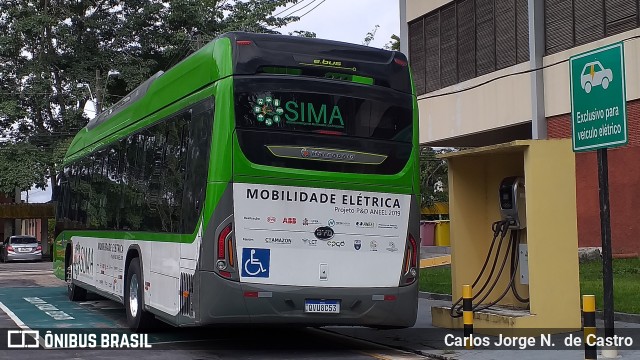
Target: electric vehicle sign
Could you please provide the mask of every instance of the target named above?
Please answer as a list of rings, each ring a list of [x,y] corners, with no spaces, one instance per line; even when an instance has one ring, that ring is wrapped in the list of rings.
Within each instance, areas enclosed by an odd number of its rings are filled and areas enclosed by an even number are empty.
[[[625,84],[624,57],[623,42],[614,44],[571,57],[570,62],[570,78],[572,121],[572,139],[574,151],[585,151],[625,145],[628,141]]]

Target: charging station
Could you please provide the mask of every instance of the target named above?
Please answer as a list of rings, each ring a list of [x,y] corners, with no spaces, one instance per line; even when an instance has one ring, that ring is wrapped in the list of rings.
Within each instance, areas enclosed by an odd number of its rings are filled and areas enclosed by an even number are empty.
[[[571,140],[524,140],[441,155],[449,164],[449,189],[452,283],[453,307],[432,307],[433,326],[458,329],[463,327],[460,302],[463,285],[473,285],[474,331],[485,334],[508,333],[545,334],[571,331],[581,329],[577,225],[575,161]]]

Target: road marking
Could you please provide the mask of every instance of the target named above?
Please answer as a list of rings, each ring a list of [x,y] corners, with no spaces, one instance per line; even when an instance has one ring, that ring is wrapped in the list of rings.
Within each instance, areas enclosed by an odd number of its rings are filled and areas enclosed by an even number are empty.
[[[30,331],[34,331],[29,327],[6,306],[1,302],[0,303],[0,309],[19,327],[23,330]],[[28,333],[28,335],[38,341],[40,346],[46,349],[49,349],[44,346],[45,343],[44,340],[40,335],[37,340],[32,334],[33,333]]]
[[[39,270],[33,270],[27,271],[23,270],[19,271],[12,271],[0,270],[0,276],[26,276],[47,275],[53,275],[53,271]]]
[[[434,257],[423,259],[420,260],[420,268],[425,268],[439,266],[443,265],[447,265],[451,263],[451,256],[449,255],[444,255],[442,256]]]

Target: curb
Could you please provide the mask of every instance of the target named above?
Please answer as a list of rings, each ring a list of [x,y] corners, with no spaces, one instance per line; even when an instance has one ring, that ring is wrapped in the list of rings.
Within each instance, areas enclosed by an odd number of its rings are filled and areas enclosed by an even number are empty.
[[[419,297],[425,299],[429,300],[450,301],[452,300],[452,295],[445,294],[441,294],[426,292],[421,292],[423,291],[419,292]]]
[[[630,314],[624,313],[614,312],[614,321],[626,322],[631,323],[640,323],[640,315],[636,314]],[[596,318],[602,320],[603,320],[604,316],[603,315],[603,311],[596,311]]]
[[[614,312],[614,321],[633,323],[640,323],[640,314],[631,314],[616,312]],[[419,294],[419,298],[430,300],[447,301],[452,301],[452,296],[447,294],[440,294],[420,291]],[[603,320],[603,311],[596,311],[596,318],[602,320]]]

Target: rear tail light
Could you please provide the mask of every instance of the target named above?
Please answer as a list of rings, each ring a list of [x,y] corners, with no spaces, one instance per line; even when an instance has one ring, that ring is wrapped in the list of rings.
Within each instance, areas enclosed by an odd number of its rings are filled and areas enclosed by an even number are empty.
[[[253,44],[252,43],[252,41],[250,40],[237,40],[237,45],[245,46]]]
[[[9,251],[13,252],[14,250],[14,248],[13,247],[9,245],[8,247],[7,245],[7,251]]]
[[[417,270],[419,255],[419,250],[418,245],[414,237],[410,234],[408,234],[403,265],[402,268],[401,285],[408,285],[413,283],[416,279],[418,272],[418,268]]]
[[[415,268],[417,267],[418,253],[418,248],[417,243],[413,236],[410,233],[408,237],[409,239],[409,243],[412,251],[411,254],[411,265],[414,269]]]
[[[225,255],[225,242],[226,238],[230,233],[232,228],[231,224],[228,224],[220,233],[218,239],[218,251],[217,255],[219,260],[224,260],[226,256]]]
[[[404,60],[399,58],[394,58],[394,62],[399,65],[404,67],[408,65],[407,61]]]
[[[238,275],[235,269],[235,255],[234,257],[235,250],[232,236],[231,235],[233,229],[232,227],[232,223],[228,223],[220,232],[217,238],[216,255],[216,270],[219,275],[225,278],[234,280],[238,280]]]
[[[41,251],[42,250],[42,246],[38,245],[36,248],[36,251]]]
[[[315,130],[314,133],[325,135],[340,136],[344,135],[342,134],[344,133],[338,132],[340,131],[322,130]]]

